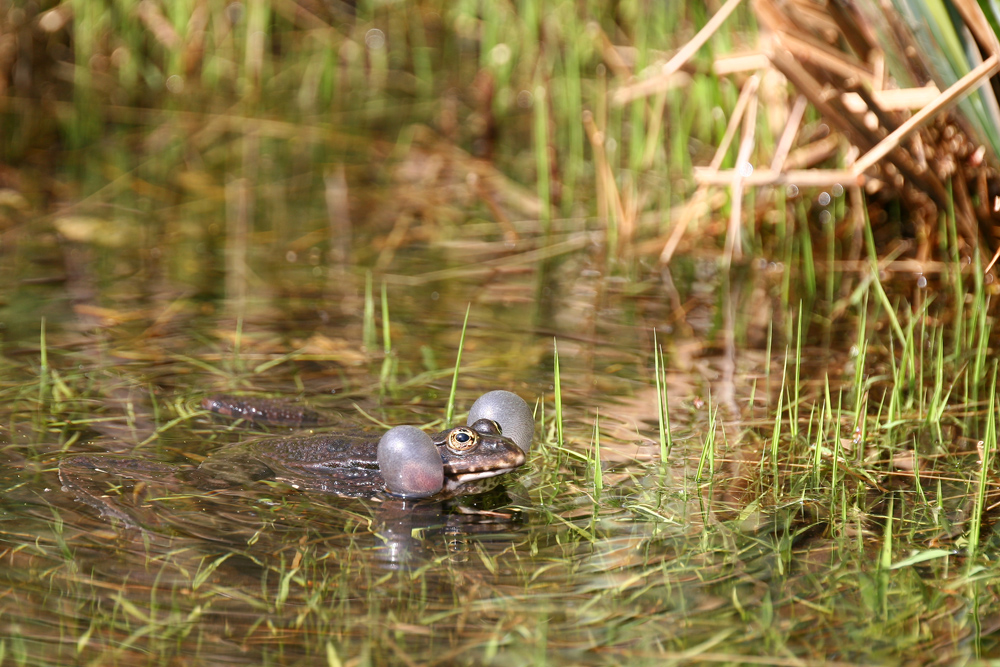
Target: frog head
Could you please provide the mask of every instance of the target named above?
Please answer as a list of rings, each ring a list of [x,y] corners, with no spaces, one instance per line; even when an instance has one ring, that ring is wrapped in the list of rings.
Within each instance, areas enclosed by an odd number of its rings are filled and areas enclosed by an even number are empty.
[[[468,426],[459,426],[433,435],[432,440],[437,447],[442,459],[444,470],[444,490],[450,491],[466,483],[507,473],[524,464],[526,460],[525,452],[512,440],[502,435],[501,427],[495,420],[483,418]]]

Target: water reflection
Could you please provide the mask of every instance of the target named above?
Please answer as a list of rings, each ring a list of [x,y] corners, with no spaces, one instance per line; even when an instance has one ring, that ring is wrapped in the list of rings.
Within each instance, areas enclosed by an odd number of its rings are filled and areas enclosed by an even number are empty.
[[[477,497],[466,502],[461,499],[446,501],[410,501],[390,499],[379,504],[373,515],[373,535],[383,543],[375,548],[375,559],[391,569],[420,567],[433,559],[436,550],[429,543],[444,538],[452,551],[460,549],[476,536],[498,535],[517,530],[523,521],[521,512],[508,506],[509,499],[502,488],[488,494],[489,498]]]

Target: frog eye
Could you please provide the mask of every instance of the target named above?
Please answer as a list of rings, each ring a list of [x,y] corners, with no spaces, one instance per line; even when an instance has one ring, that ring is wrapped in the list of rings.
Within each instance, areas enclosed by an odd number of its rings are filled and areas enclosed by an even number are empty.
[[[476,432],[469,428],[463,427],[458,427],[453,429],[449,432],[447,445],[448,449],[456,453],[463,453],[472,449],[478,445],[479,436]]]

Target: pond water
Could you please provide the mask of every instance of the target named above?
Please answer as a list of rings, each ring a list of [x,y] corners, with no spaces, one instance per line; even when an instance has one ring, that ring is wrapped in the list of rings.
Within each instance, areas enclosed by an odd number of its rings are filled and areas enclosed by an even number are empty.
[[[962,529],[944,530],[941,515],[961,526],[970,427],[963,442],[925,487],[938,499],[921,509],[914,500],[924,487],[873,478],[852,453],[851,419],[809,415],[852,400],[859,342],[854,324],[817,327],[796,338],[797,309],[784,307],[788,266],[764,262],[724,268],[719,255],[678,257],[669,265],[608,259],[602,232],[587,220],[493,224],[434,219],[457,195],[416,199],[405,173],[380,195],[411,215],[403,225],[370,193],[351,197],[352,237],[323,212],[338,187],[282,183],[281,198],[237,182],[166,205],[141,181],[54,217],[49,232],[15,226],[3,236],[2,471],[0,475],[0,664],[661,664],[665,661],[798,664],[814,655],[842,663],[870,663],[947,645],[949,658],[996,652],[993,580],[952,575]],[[440,502],[346,499],[264,482],[209,493],[168,479],[131,480],[95,471],[93,480],[135,523],[123,523],[82,502],[59,481],[58,463],[71,454],[112,452],[166,463],[193,464],[227,444],[260,434],[206,415],[200,399],[222,391],[283,398],[319,410],[336,429],[380,431],[382,423],[442,427],[467,312],[455,405],[459,420],[478,395],[495,388],[515,391],[536,410],[536,438],[528,463],[487,494]],[[662,460],[656,350],[661,349],[669,416],[669,456]],[[794,400],[803,430],[772,439],[777,406]],[[789,474],[833,476],[828,485],[791,483]],[[415,153],[399,169],[419,169],[430,157]],[[891,372],[873,356],[863,375]],[[832,422],[841,423],[841,438],[819,439]]]

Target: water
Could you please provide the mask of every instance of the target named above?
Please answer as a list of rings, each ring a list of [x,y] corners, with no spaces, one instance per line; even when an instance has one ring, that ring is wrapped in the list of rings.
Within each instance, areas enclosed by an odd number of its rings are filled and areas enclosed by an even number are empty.
[[[832,446],[852,446],[848,416],[816,427],[826,395],[846,406],[854,395],[853,324],[812,328],[796,352],[796,309],[781,306],[786,267],[753,263],[723,271],[719,256],[677,257],[669,267],[607,258],[602,234],[587,220],[555,221],[547,235],[538,223],[513,221],[507,230],[463,217],[450,198],[416,195],[411,181],[435,156],[421,152],[373,201],[401,201],[354,210],[351,238],[325,218],[322,189],[297,201],[268,189],[228,185],[228,199],[191,194],[168,208],[131,190],[73,218],[58,216],[51,234],[15,228],[4,236],[2,397],[0,652],[14,664],[543,664],[662,664],[663,660],[734,662],[765,654],[793,665],[800,655],[870,663],[902,652],[917,655],[936,637],[967,636],[970,604],[983,595],[982,582],[953,579],[964,513],[961,485],[918,489],[941,500],[922,504],[911,476],[894,487],[846,453],[832,466]],[[339,428],[380,431],[379,423],[442,426],[466,309],[469,314],[455,401],[459,417],[485,390],[514,390],[536,408],[536,444],[528,463],[493,493],[443,502],[345,499],[262,483],[208,493],[166,476],[135,480],[96,472],[92,479],[131,522],[126,525],[61,488],[57,463],[70,454],[111,452],[190,466],[224,445],[262,434],[210,418],[197,408],[205,395],[233,391],[303,401]],[[662,465],[654,353],[662,347],[673,450]],[[782,433],[772,477],[774,411],[780,399],[788,416],[795,396],[801,433]],[[566,436],[560,446],[555,421],[555,348]],[[255,210],[275,214],[241,219],[250,191]],[[925,637],[909,630],[930,618],[938,625]],[[818,440],[836,422],[841,437]],[[905,566],[912,552],[926,560]]]

